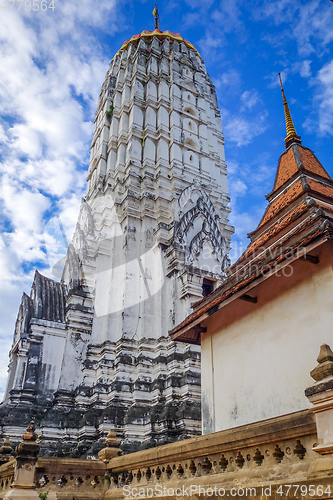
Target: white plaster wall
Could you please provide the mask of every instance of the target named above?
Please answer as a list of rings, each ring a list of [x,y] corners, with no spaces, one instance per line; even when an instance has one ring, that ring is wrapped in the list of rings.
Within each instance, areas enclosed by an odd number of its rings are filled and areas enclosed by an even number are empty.
[[[197,135],[197,125],[195,121],[188,118],[185,118],[183,122],[183,128],[191,134]]]
[[[122,69],[120,69],[118,73],[117,82],[118,85],[122,84],[124,80],[124,70]]]
[[[168,145],[167,141],[161,138],[158,142],[157,153],[157,160],[162,159],[166,159],[164,160],[169,161],[169,154]]]
[[[158,117],[157,121],[158,127],[163,126],[167,129],[165,130],[169,130],[169,114],[167,110],[167,109],[162,106],[158,109]]]
[[[135,125],[140,128],[142,128],[143,124],[143,112],[137,105],[133,105],[133,107],[130,114],[130,119],[129,124],[130,126]]]
[[[44,389],[54,391],[57,389],[59,381],[65,343],[65,335],[59,336],[45,333],[43,339],[42,362],[45,368],[43,384]]]
[[[221,185],[225,192],[228,192],[227,175],[226,173],[219,170],[219,179],[220,185]]]
[[[111,121],[110,130],[110,134],[109,134],[111,139],[115,140],[117,138],[118,132],[119,120],[115,117],[113,116]],[[133,121],[135,121],[134,118]]]
[[[184,159],[184,163],[188,165],[192,166],[196,168],[199,168],[199,161],[198,157],[194,152],[190,151],[185,151]]]
[[[155,74],[156,76],[158,67],[157,66],[157,62],[155,58],[153,57],[151,57],[149,64],[149,69],[150,73]]]
[[[194,96],[188,91],[186,89],[183,93],[184,108],[187,105],[192,104],[194,106],[196,105]]]
[[[156,148],[153,140],[151,140],[148,136],[145,140],[144,145],[144,159],[148,159],[152,161],[155,161],[156,152]]]
[[[142,83],[138,80],[135,81],[134,90],[134,94],[138,97],[143,99],[144,97],[144,88]]]
[[[170,99],[169,98],[169,87],[166,81],[164,80],[163,79],[160,83],[159,90],[159,97],[163,97],[166,100]]]
[[[127,133],[129,124],[129,117],[127,113],[125,112],[123,112],[120,119],[119,128],[119,133],[123,132],[123,131]]]
[[[115,108],[120,108],[121,104],[121,94],[118,90],[117,92],[116,90],[113,103]]]
[[[157,89],[156,85],[153,81],[149,80],[147,86],[147,93],[148,97],[154,98],[157,99]]]
[[[115,168],[117,155],[115,151],[114,150],[110,150],[108,157],[107,164],[107,168],[108,172],[109,170],[113,172]]]
[[[180,116],[177,112],[173,111],[172,111],[170,115],[170,126],[173,127],[181,127],[181,121]]]
[[[182,153],[181,148],[177,145],[174,144],[171,149],[170,153],[170,157],[171,161],[174,160],[182,161]]]
[[[193,149],[199,149],[198,146],[197,141],[194,140],[195,137],[191,134],[185,134],[188,136],[185,140],[185,146],[187,146]]]
[[[146,112],[146,119],[145,124],[146,122],[146,127],[149,126],[150,126],[154,129],[156,129],[156,112],[152,107],[148,106]]]
[[[190,105],[187,103],[185,103],[184,108],[184,112],[189,114],[195,117],[196,118],[198,118],[198,114],[196,110],[195,111],[194,106]]]
[[[117,158],[117,168],[119,168],[119,166],[124,164],[125,160],[126,150],[126,148],[124,144],[120,144],[118,149]]]
[[[204,334],[202,340],[202,382],[203,404],[203,429],[205,434],[297,411],[309,407],[309,403],[303,391],[314,382],[308,373],[315,367],[320,345],[324,343],[333,346],[333,277],[331,265],[325,265],[312,276],[289,289],[288,280],[284,279],[285,290],[279,290],[280,295],[260,306],[260,302],[265,300],[265,295],[271,295],[277,287],[281,286],[278,282],[279,278],[271,278],[250,294],[258,296],[258,304],[250,304],[240,300],[234,302],[233,309],[227,310],[228,306],[207,320],[208,334]],[[311,264],[298,262],[297,266],[311,266]]]
[[[131,90],[129,86],[127,85],[125,85],[122,94],[122,104],[126,104],[128,105],[130,104],[131,94]]]
[[[205,146],[204,149],[207,150],[206,141],[207,141],[208,135],[207,130],[207,126],[203,124],[202,123],[199,127],[199,135],[202,140],[206,142],[202,142],[206,145]]]

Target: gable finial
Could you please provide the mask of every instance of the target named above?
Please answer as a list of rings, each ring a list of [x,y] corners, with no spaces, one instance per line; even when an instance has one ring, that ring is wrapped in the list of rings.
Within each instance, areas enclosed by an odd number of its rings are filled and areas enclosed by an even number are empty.
[[[158,11],[158,5],[156,4],[156,0],[155,1],[155,6],[153,12],[153,13],[155,20],[155,28],[156,30],[160,30],[160,19]]]
[[[301,144],[301,136],[298,136],[295,129],[289,108],[284,91],[282,82],[281,75],[282,74],[278,73],[280,81],[281,88],[283,99],[283,103],[285,116],[287,136],[285,139],[285,147],[287,148],[294,142]]]

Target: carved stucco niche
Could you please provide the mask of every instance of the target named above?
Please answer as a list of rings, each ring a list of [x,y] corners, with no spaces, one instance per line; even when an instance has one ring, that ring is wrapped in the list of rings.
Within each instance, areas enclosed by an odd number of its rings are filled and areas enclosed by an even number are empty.
[[[226,240],[221,233],[219,216],[216,212],[210,197],[199,182],[195,181],[181,193],[178,201],[179,209],[179,221],[175,222],[174,242],[178,245],[185,251],[185,264],[208,272],[219,277],[224,277],[224,271],[231,264],[227,252],[227,245]]]

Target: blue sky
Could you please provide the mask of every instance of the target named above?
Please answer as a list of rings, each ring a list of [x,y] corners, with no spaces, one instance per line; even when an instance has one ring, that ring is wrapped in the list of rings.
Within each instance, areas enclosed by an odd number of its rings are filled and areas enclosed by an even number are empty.
[[[7,1],[7,10],[0,8],[0,222],[0,273],[1,279],[0,302],[0,394],[6,379],[7,357],[22,292],[29,292],[35,266],[50,276],[50,264],[60,257],[63,249],[52,231],[54,216],[60,213],[68,239],[76,217],[78,204],[85,191],[85,182],[97,97],[110,61],[125,40],[145,29],[153,29],[153,1],[83,0],[54,0],[54,10],[25,11],[26,4],[13,3]],[[232,256],[238,255],[247,244],[246,234],[255,228],[266,205],[265,195],[271,190],[279,156],[284,150],[285,127],[281,94],[277,73],[282,73],[286,93],[297,132],[302,138],[304,145],[312,149],[329,173],[333,176],[333,27],[333,3],[329,0],[205,0],[172,1],[158,2],[162,29],[178,32],[197,47],[203,58],[217,91],[224,129],[232,211],[230,221],[235,227]]]

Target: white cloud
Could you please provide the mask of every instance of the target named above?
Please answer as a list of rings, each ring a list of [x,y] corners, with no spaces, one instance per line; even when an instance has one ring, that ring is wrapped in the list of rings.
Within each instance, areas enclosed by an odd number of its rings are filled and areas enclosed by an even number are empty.
[[[27,273],[19,269],[19,260],[16,254],[12,252],[6,241],[6,234],[0,237],[0,273],[1,277],[0,298],[0,314],[1,318],[0,327],[0,341],[1,345],[0,356],[0,401],[1,401],[7,378],[8,354],[11,346],[14,326],[13,318],[15,319],[19,308],[21,295],[23,291],[30,292],[32,277],[32,273]]]
[[[229,116],[225,112],[224,125],[224,131],[226,140],[235,143],[239,147],[247,145],[251,142],[253,138],[263,133],[267,127],[267,113],[264,112],[252,118],[243,116],[240,114]]]
[[[290,23],[293,21],[299,5],[297,2],[290,0],[280,0],[279,2],[275,2],[271,0],[266,0],[263,5],[259,4],[259,6],[252,11],[253,17],[256,19],[268,18],[272,18],[275,24]]]
[[[220,0],[218,7],[212,14],[212,19],[216,22],[223,27],[224,32],[229,33],[233,31],[243,32],[244,27],[242,22],[240,18],[241,18],[242,9],[241,8],[243,1],[241,0]]]
[[[315,108],[319,102],[319,129],[322,135],[329,134],[333,135],[333,61],[331,61],[323,66],[317,75],[316,82],[319,87],[318,93],[315,100]]]
[[[234,175],[238,172],[239,166],[238,162],[237,162],[234,160],[228,160],[227,165],[228,176]]]
[[[241,163],[235,160],[228,161],[228,183],[232,210],[230,216],[230,222],[235,228],[235,232],[232,238],[232,251],[230,257],[234,261],[239,257],[251,241],[246,235],[257,227],[267,205],[264,195],[268,193],[272,189],[275,170],[272,166],[270,154],[262,153],[257,155],[250,161]],[[231,171],[229,168],[231,164]]]
[[[312,75],[311,68],[311,60],[303,60],[300,65],[299,69],[298,70],[300,74],[303,78],[308,78]]]
[[[261,4],[252,10],[253,17],[258,20],[268,18],[283,29],[278,35],[271,33],[266,33],[264,37],[276,46],[285,46],[287,51],[291,44],[291,40],[295,40],[297,44],[297,48],[299,56],[304,57],[314,53],[320,55],[325,48],[333,41],[333,33],[332,29],[333,21],[333,11],[332,6],[328,1],[324,2],[321,0],[313,0],[305,2],[300,0],[281,0],[277,2],[273,0],[266,0],[262,8]],[[282,26],[286,26],[285,30]]]
[[[38,233],[45,211],[51,207],[47,197],[53,197],[53,209],[57,208],[58,197],[71,197],[75,191],[81,196],[84,185],[83,170],[86,170],[95,104],[109,61],[105,60],[87,27],[104,26],[110,19],[110,14],[115,10],[115,2],[101,1],[97,7],[88,0],[69,2],[57,4],[54,12],[37,12],[33,18],[23,10],[19,13],[14,10],[0,17],[0,43],[2,54],[2,62],[0,68],[0,95],[4,113],[11,118],[7,126],[1,125],[0,132],[1,148],[3,161],[1,167],[4,177],[1,188],[1,195],[4,203],[5,213],[15,234],[27,231]],[[36,245],[41,244],[36,235]]]
[[[229,194],[234,204],[237,197],[245,195],[248,189],[247,185],[241,179],[237,179],[231,178],[233,179],[229,181]]]
[[[327,2],[323,2],[320,0],[315,0],[305,3],[298,3],[299,8],[298,15],[293,24],[292,34],[296,38],[298,45],[298,51],[301,56],[305,56],[312,53],[320,51],[330,43],[333,39],[333,33],[332,29],[333,21],[333,12],[332,5]]]
[[[215,86],[218,90],[224,87],[229,87],[236,88],[240,86],[241,80],[241,76],[239,72],[233,68],[230,68],[230,69],[222,73],[219,78],[214,79],[213,82]]]
[[[71,0],[71,2],[55,2],[55,11],[24,12],[24,3],[19,13],[15,7],[10,11],[0,13],[0,46],[1,54],[0,77],[0,97],[2,105],[2,119],[0,123],[0,170],[2,177],[0,185],[0,205],[2,212],[2,235],[0,241],[0,268],[2,283],[0,294],[0,314],[3,319],[0,329],[0,336],[3,348],[0,375],[0,394],[5,382],[8,349],[12,338],[14,323],[23,289],[29,294],[34,265],[48,266],[45,244],[44,225],[53,214],[78,204],[84,192],[96,102],[109,62],[103,53],[98,40],[94,35],[94,29],[108,29],[108,33],[116,33],[118,29],[114,19],[121,25],[122,19],[121,15],[116,16],[116,0],[101,0],[98,5],[90,0]],[[71,211],[67,218],[68,232],[74,216]],[[47,242],[52,246],[51,236],[46,234]],[[55,254],[57,250],[55,240],[53,249]]]
[[[260,100],[259,95],[256,89],[252,89],[254,90],[245,91],[241,96],[241,100],[243,104],[243,109],[247,109],[246,108],[251,110]]]
[[[1,188],[1,195],[4,202],[5,211],[8,215],[15,228],[23,228],[28,231],[39,231],[41,228],[41,214],[50,207],[50,200],[38,191],[33,192],[20,186],[18,182],[16,186],[11,182],[8,176],[4,176]]]

